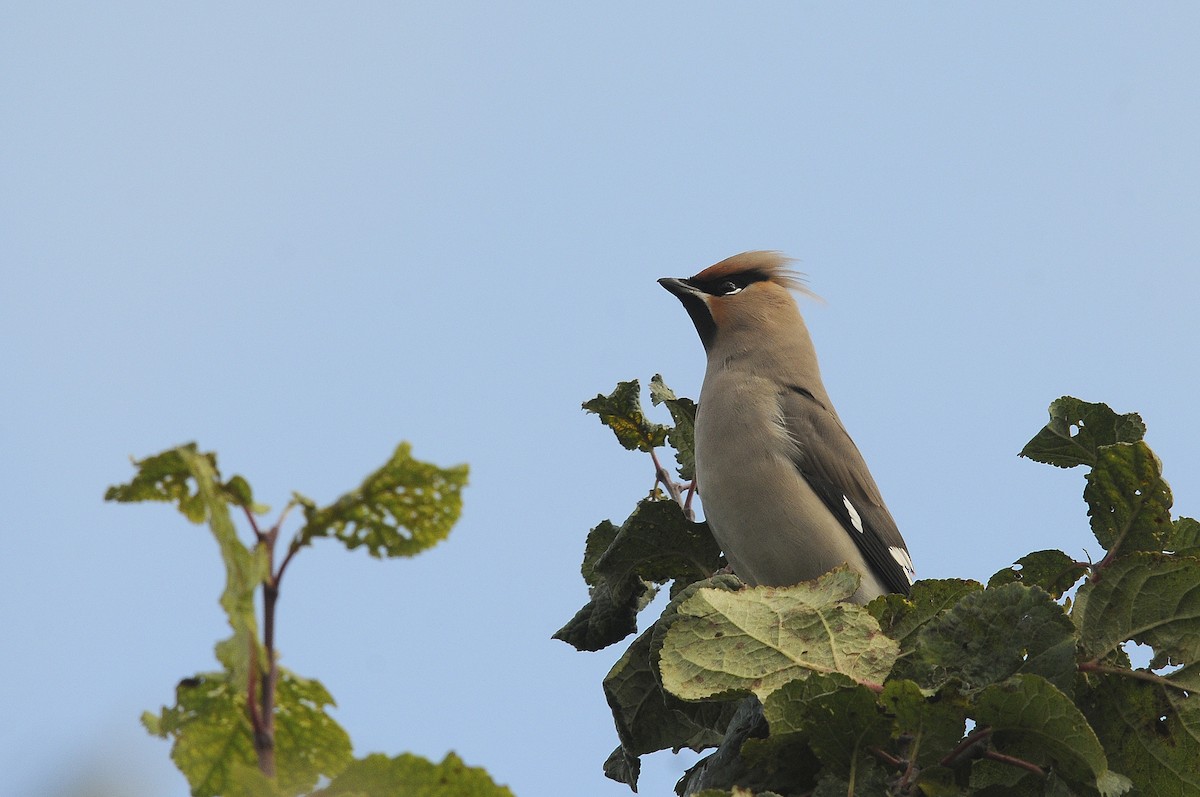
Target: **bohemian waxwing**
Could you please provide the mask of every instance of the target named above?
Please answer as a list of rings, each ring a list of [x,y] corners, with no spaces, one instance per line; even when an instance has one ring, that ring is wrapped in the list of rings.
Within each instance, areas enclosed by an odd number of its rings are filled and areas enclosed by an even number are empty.
[[[845,562],[862,576],[861,585],[851,600],[862,604],[883,593],[909,593],[915,572],[907,548],[861,455],[842,424],[822,384],[814,348],[791,291],[804,289],[797,275],[786,268],[789,261],[777,252],[753,251],[730,257],[686,279],[663,278],[658,282],[681,301],[695,325],[707,355],[707,367],[700,394],[695,430],[696,480],[706,518],[735,573],[750,585],[789,585],[815,578]]]

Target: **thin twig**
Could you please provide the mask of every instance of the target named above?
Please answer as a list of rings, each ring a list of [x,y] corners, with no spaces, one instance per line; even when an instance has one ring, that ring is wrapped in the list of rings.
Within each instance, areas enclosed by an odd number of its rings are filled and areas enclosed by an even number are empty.
[[[273,581],[277,589],[282,577],[283,573],[294,556],[302,546],[298,545],[298,537],[293,539],[289,546],[288,551],[281,563],[273,578]]]
[[[1018,767],[1034,773],[1043,778],[1047,775],[1046,771],[1038,765],[1026,760],[997,752],[993,750],[988,750],[983,753],[982,757],[988,759]]]
[[[255,517],[249,506],[242,506],[244,512],[248,520],[252,530],[256,538],[259,542],[266,542],[267,538],[267,534],[261,531],[258,525]]]
[[[990,728],[980,728],[973,731],[969,734],[949,753],[939,762],[941,766],[948,767],[952,766],[963,753],[980,741],[988,737],[992,732]]]
[[[1113,674],[1140,680],[1183,691],[1190,691],[1185,687],[1172,681],[1167,677],[1161,676],[1146,670],[1129,669],[1101,663],[1097,661],[1079,663],[1076,668],[1081,672],[1091,672]]]
[[[908,767],[908,763],[903,759],[897,757],[877,746],[872,746],[867,748],[872,755],[889,766],[896,769],[904,769]]]

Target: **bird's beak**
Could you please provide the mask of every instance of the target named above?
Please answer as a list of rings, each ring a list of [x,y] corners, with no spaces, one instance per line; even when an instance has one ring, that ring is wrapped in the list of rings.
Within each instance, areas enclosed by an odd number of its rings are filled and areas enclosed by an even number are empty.
[[[700,292],[691,284],[687,280],[674,278],[661,278],[657,282],[663,287],[682,301],[687,297],[696,297]]]

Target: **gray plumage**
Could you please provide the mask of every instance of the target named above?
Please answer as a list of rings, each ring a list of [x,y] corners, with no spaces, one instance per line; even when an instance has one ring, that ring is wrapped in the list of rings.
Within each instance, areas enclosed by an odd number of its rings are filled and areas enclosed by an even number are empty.
[[[861,455],[834,410],[822,382],[814,348],[791,291],[802,287],[782,256],[773,252],[749,252],[724,260],[687,279],[664,279],[659,282],[680,299],[692,318],[707,352],[707,367],[700,394],[695,433],[697,483],[706,518],[735,573],[749,584],[786,585],[812,579],[845,562],[862,576],[861,587],[852,599],[859,603],[889,592],[908,593],[913,577],[911,560],[904,542]]]

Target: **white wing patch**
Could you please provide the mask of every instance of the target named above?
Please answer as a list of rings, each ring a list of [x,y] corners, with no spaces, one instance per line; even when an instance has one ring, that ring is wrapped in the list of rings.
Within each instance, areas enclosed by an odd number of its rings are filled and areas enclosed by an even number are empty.
[[[892,556],[903,570],[910,585],[914,583],[916,574],[915,569],[909,554],[903,547],[891,546],[889,550]]]
[[[847,496],[843,496],[843,502],[849,514],[852,524],[859,533],[864,533],[864,527],[861,519],[857,511],[850,501]]]

